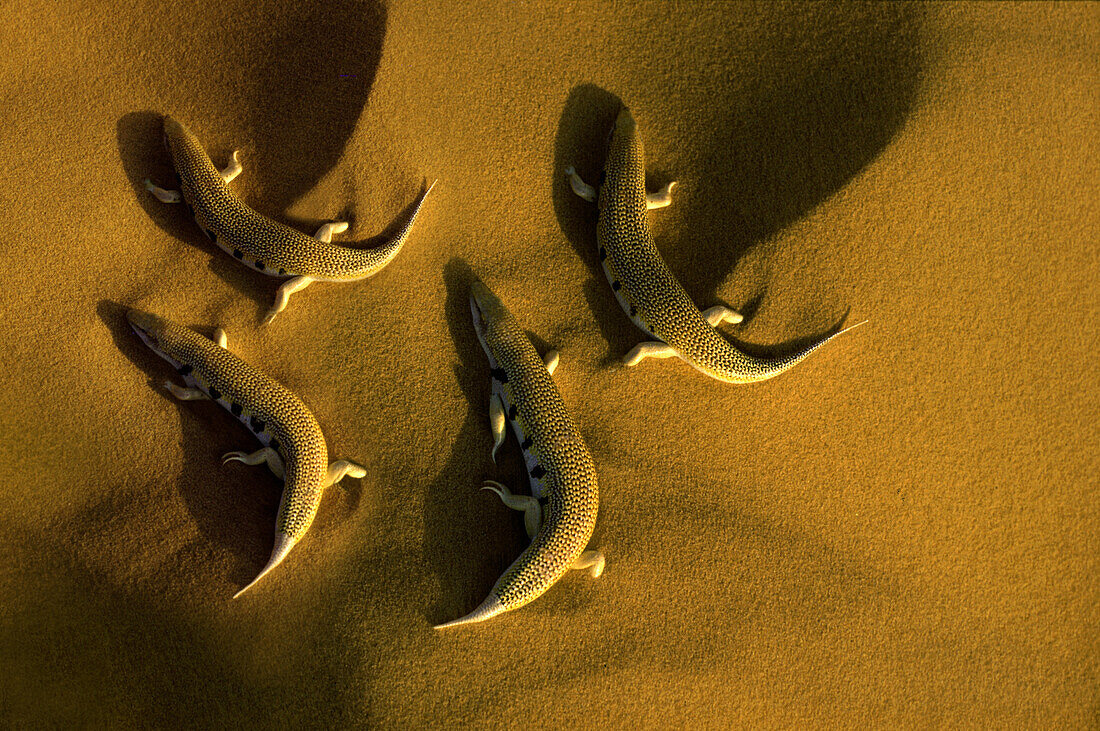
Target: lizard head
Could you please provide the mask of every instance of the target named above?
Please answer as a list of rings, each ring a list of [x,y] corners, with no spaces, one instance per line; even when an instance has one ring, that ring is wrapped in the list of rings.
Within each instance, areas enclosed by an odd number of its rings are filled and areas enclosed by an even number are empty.
[[[154,314],[136,309],[129,309],[126,314],[127,319],[134,331],[150,349],[175,366],[181,363],[180,350],[187,340],[186,329]]]
[[[624,106],[620,110],[611,131],[600,188],[601,189],[600,202],[605,200],[603,193],[609,189],[617,191],[627,190],[644,194],[644,151],[635,120],[629,109]]]
[[[623,106],[617,116],[615,125],[613,131],[613,135],[627,136],[635,134],[637,127],[636,123],[629,109]]]
[[[171,144],[173,139],[178,139],[186,133],[186,130],[180,122],[169,115],[164,115],[163,120],[163,140],[167,149],[171,150]]]
[[[164,115],[162,124],[164,145],[178,171],[178,166],[182,163],[193,165],[196,161],[209,160],[201,145],[187,126],[169,115]]]
[[[512,337],[512,330],[519,330],[509,312],[499,298],[482,281],[476,280],[470,286],[470,303],[472,319],[477,336],[492,366],[496,368],[497,356],[493,350],[493,345],[501,340]]]
[[[507,312],[501,300],[480,280],[476,280],[471,285],[471,309],[476,327],[478,323],[484,324],[494,322],[502,318]]]

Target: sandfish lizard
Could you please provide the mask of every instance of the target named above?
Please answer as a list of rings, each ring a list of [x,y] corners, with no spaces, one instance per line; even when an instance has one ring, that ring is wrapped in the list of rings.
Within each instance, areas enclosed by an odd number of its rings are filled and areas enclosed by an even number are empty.
[[[180,190],[166,190],[145,179],[145,187],[159,200],[166,203],[185,202],[202,231],[222,249],[246,265],[269,276],[287,279],[277,290],[275,301],[264,319],[265,325],[284,309],[290,296],[315,281],[337,282],[359,280],[377,273],[395,258],[405,243],[422,204],[435,183],[421,193],[408,220],[390,240],[379,246],[367,249],[342,246],[331,242],[332,234],[346,231],[347,222],[324,223],[312,237],[260,214],[242,202],[227,185],[242,171],[238,150],[234,152],[230,163],[223,171],[217,169],[199,142],[186,126],[167,115],[163,121],[164,141],[172,159]]]
[[[620,305],[636,325],[654,339],[635,346],[622,360],[629,367],[648,357],[661,358],[678,357],[707,375],[724,382],[747,383],[768,379],[786,371],[833,338],[863,323],[836,332],[791,354],[775,358],[759,358],[740,351],[714,328],[723,322],[741,323],[742,315],[721,304],[701,312],[674,277],[655,246],[648,227],[647,210],[670,206],[673,181],[656,193],[646,195],[644,153],[637,126],[628,108],[622,107],[612,130],[599,191],[584,182],[571,165],[564,172],[575,194],[598,205],[597,241],[600,263]]]
[[[223,464],[236,460],[250,466],[265,463],[285,485],[277,516],[275,541],[269,561],[255,579],[235,594],[236,599],[281,562],[306,533],[316,515],[323,490],[348,475],[359,479],[367,473],[360,465],[344,460],[329,462],[325,440],[316,419],[300,399],[282,385],[230,352],[224,331],[219,328],[211,340],[190,329],[144,311],[132,309],[126,313],[129,323],[145,344],[173,366],[186,385],[182,387],[169,380],[165,385],[172,395],[179,400],[213,399],[249,429],[264,447],[250,454],[236,450],[223,456]]]
[[[501,483],[487,480],[482,489],[494,491],[509,508],[523,511],[530,544],[501,576],[480,606],[464,617],[436,626],[440,628],[483,621],[500,613],[518,608],[539,597],[570,569],[587,569],[594,578],[600,576],[606,563],[602,552],[585,549],[594,529],[598,506],[597,476],[592,459],[551,378],[559,359],[556,350],[541,358],[523,329],[494,293],[480,281],[472,283],[470,303],[475,331],[489,361],[492,389],[490,397],[490,423],[494,439],[492,459],[505,438],[505,423],[510,421],[522,449],[530,480],[531,496],[514,495]]]

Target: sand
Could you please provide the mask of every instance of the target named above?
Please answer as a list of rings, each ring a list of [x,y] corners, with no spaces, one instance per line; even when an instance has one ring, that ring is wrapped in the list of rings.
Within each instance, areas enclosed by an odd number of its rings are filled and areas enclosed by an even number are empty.
[[[315,3],[226,0],[215,4],[22,1],[8,5],[0,35],[0,242],[3,366],[0,370],[0,724],[7,726],[725,727],[802,725],[1083,727],[1097,724],[1100,701],[1098,427],[1100,5],[763,5],[712,3]],[[486,477],[524,484],[514,441],[497,468],[489,461],[488,372],[467,315],[467,283],[483,277],[543,346],[562,351],[556,381],[599,467],[602,505],[594,541],[609,557],[604,577],[569,576],[529,607],[478,626],[438,633],[430,627],[472,609],[524,544],[522,519],[476,487]],[[823,333],[843,317],[871,321],[777,379],[751,386],[725,386],[672,359],[625,369],[614,363],[642,337],[619,310],[595,262],[593,209],[569,194],[560,173],[571,162],[592,179],[617,104],[629,104],[643,132],[653,184],[679,180],[674,206],[651,215],[655,238],[673,270],[701,308],[723,301],[748,315],[736,338],[769,353]],[[232,349],[297,391],[316,413],[334,454],[363,462],[369,475],[329,490],[309,535],[279,570],[239,601],[229,599],[266,561],[281,484],[260,468],[220,465],[221,453],[252,446],[249,435],[212,404],[174,403],[158,385],[171,374],[124,326],[124,308],[139,305],[199,328],[225,327]],[[270,327],[257,327],[277,285],[221,254],[177,208],[162,206],[142,191],[141,179],[172,180],[158,125],[163,112],[187,121],[219,165],[239,146],[245,170],[233,187],[255,208],[308,232],[325,220],[349,218],[348,240],[370,240],[397,220],[424,181],[439,180],[400,258],[371,281],[306,289]]]

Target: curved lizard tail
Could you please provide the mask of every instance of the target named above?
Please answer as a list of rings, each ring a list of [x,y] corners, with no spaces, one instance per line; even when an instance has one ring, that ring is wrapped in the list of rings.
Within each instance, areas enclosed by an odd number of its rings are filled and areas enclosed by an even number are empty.
[[[269,561],[257,576],[247,585],[234,594],[233,599],[236,599],[262,579],[270,571],[280,564],[296,543],[298,541],[283,533],[277,531],[275,541]]]
[[[444,623],[435,626],[435,630],[459,625],[484,621],[505,611],[500,599],[491,593],[476,609],[461,618]]]
[[[391,262],[398,254],[404,245],[420,212],[425,199],[438,181],[436,179],[423,191],[413,205],[412,210],[406,221],[395,235],[382,245],[374,248],[364,249],[354,249],[354,270],[348,279],[359,279],[373,275]]]
[[[868,322],[865,320],[840,330],[792,354],[774,360],[755,358],[750,358],[757,367],[753,369],[752,377],[747,378],[733,378],[729,381],[744,383],[762,381],[780,375],[808,357],[812,353],[835,338]]]

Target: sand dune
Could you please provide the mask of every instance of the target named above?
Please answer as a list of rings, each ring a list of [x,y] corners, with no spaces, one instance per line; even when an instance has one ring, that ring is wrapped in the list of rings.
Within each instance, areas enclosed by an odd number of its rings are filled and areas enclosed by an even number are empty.
[[[0,532],[7,557],[0,565],[0,720],[4,725],[509,726],[959,725],[1084,727],[1096,722],[1098,672],[1097,319],[1099,12],[1096,5],[832,5],[334,2],[306,9],[271,1],[157,5],[29,0],[9,7],[0,60],[0,253],[4,266],[0,424]],[[534,604],[477,626],[440,633],[430,627],[473,609],[525,543],[522,519],[477,487],[485,477],[523,485],[518,449],[508,441],[498,467],[489,462],[488,371],[468,318],[467,286],[481,276],[542,345],[562,351],[555,380],[588,443],[600,473],[601,505],[594,541],[609,557],[604,577],[568,576]],[[748,348],[772,353],[824,332],[844,315],[871,321],[777,379],[744,388],[713,382],[677,360],[614,365],[642,336],[620,311],[595,259],[595,210],[572,196],[560,174],[569,163],[595,179],[617,104],[629,104],[643,132],[653,185],[679,180],[674,205],[650,217],[657,244],[697,305],[724,302],[748,315],[731,333]],[[224,326],[237,352],[298,392],[318,417],[333,452],[366,464],[368,477],[330,489],[306,540],[254,593],[230,600],[267,560],[281,484],[263,470],[219,462],[251,438],[212,404],[174,403],[156,386],[170,374],[124,325],[127,306],[141,306],[203,329]],[[245,171],[232,185],[254,208],[307,232],[325,220],[350,219],[345,241],[370,241],[398,219],[425,180],[440,180],[399,259],[365,283],[312,285],[268,328],[257,327],[277,285],[220,253],[180,211],[149,198],[141,180],[172,180],[158,125],[163,112],[185,120],[220,165],[239,147]]]

